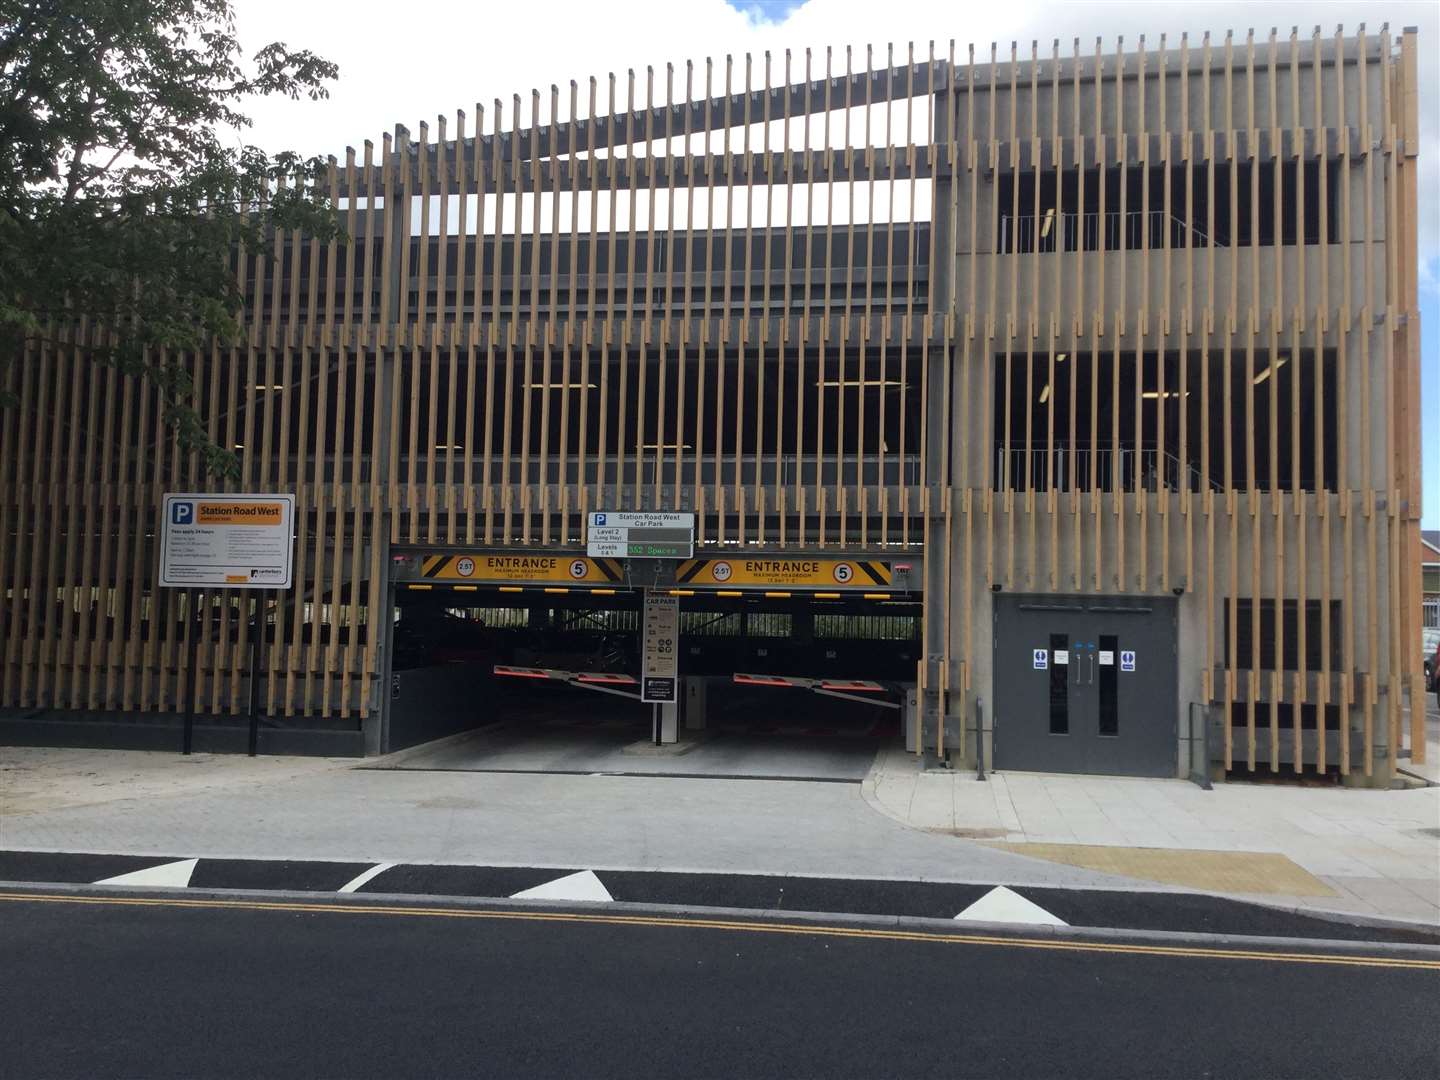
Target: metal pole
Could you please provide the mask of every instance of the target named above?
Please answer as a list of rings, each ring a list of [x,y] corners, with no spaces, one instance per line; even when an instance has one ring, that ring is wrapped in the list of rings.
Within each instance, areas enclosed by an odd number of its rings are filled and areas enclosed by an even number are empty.
[[[976,760],[977,766],[976,779],[983,782],[985,778],[983,730],[983,707],[982,700],[977,696],[975,703],[976,731]]]
[[[653,744],[657,746],[661,745],[662,739],[662,734],[660,713],[661,707],[658,703],[652,705],[652,738]]]
[[[251,669],[249,712],[248,752],[250,757],[257,756],[259,721],[256,698],[259,669],[255,642],[258,638],[262,645],[266,643],[264,639],[267,633],[268,621],[266,606],[266,590],[260,590],[258,594],[257,609],[258,632],[252,638]],[[259,648],[260,661],[264,660],[265,648]]]
[[[186,614],[189,632],[188,657],[185,683],[186,687],[186,696],[182,743],[182,753],[187,756],[191,755],[193,746],[194,708],[196,695],[197,665],[199,622],[198,616],[202,595],[199,590],[187,590],[188,609]]]
[[[247,718],[253,717],[256,709],[257,677],[257,640],[260,630],[258,619],[258,601],[256,601],[255,614],[250,614],[246,617],[254,619],[256,624],[250,636],[250,643],[248,663],[248,683]],[[246,602],[247,606],[253,602],[247,597]]]

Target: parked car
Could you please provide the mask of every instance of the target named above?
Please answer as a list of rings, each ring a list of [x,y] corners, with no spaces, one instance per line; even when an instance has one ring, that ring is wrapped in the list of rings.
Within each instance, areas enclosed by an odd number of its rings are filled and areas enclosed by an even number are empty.
[[[1427,628],[1423,628],[1423,647],[1422,651],[1425,682],[1426,688],[1435,690],[1440,694],[1440,628]]]
[[[1435,633],[1435,640],[1433,648],[1427,660],[1426,672],[1430,688],[1435,692],[1437,708],[1440,708],[1440,631],[1427,630],[1426,634]]]
[[[464,619],[441,610],[419,605],[402,608],[401,617],[395,627],[393,643],[393,667],[400,670],[444,664],[464,664],[477,665],[487,670],[498,660],[496,646],[491,633],[483,621]]]

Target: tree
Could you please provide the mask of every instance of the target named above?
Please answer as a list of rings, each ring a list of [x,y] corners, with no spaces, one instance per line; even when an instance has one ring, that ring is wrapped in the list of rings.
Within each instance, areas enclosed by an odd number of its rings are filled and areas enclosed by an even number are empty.
[[[79,314],[106,328],[102,343],[86,346],[90,358],[151,380],[160,389],[164,417],[184,450],[199,452],[208,472],[238,475],[234,454],[213,444],[190,403],[191,383],[176,355],[237,340],[242,299],[232,264],[236,249],[265,253],[275,230],[300,228],[325,240],[337,234],[337,218],[317,183],[325,163],[290,152],[271,155],[238,139],[250,121],[241,109],[252,95],[323,98],[338,69],[313,53],[273,42],[246,61],[237,38],[231,0],[0,0],[0,373],[32,344],[58,340]]]

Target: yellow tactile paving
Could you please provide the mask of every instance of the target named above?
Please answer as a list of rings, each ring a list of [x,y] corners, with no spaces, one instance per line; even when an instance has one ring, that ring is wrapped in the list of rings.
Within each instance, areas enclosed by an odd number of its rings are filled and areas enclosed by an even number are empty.
[[[1287,857],[1272,853],[1061,844],[996,842],[989,845],[1016,853],[1092,870],[1211,891],[1243,893],[1271,893],[1298,896],[1336,896],[1335,891]]]

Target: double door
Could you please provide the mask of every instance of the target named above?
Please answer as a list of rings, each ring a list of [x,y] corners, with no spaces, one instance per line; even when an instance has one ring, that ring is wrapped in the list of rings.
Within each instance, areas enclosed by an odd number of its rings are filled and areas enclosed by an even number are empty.
[[[995,726],[994,759],[996,767],[1020,770],[1149,776],[1176,776],[1177,767],[1176,607],[1173,597],[1075,597],[1002,595],[995,598]]]

